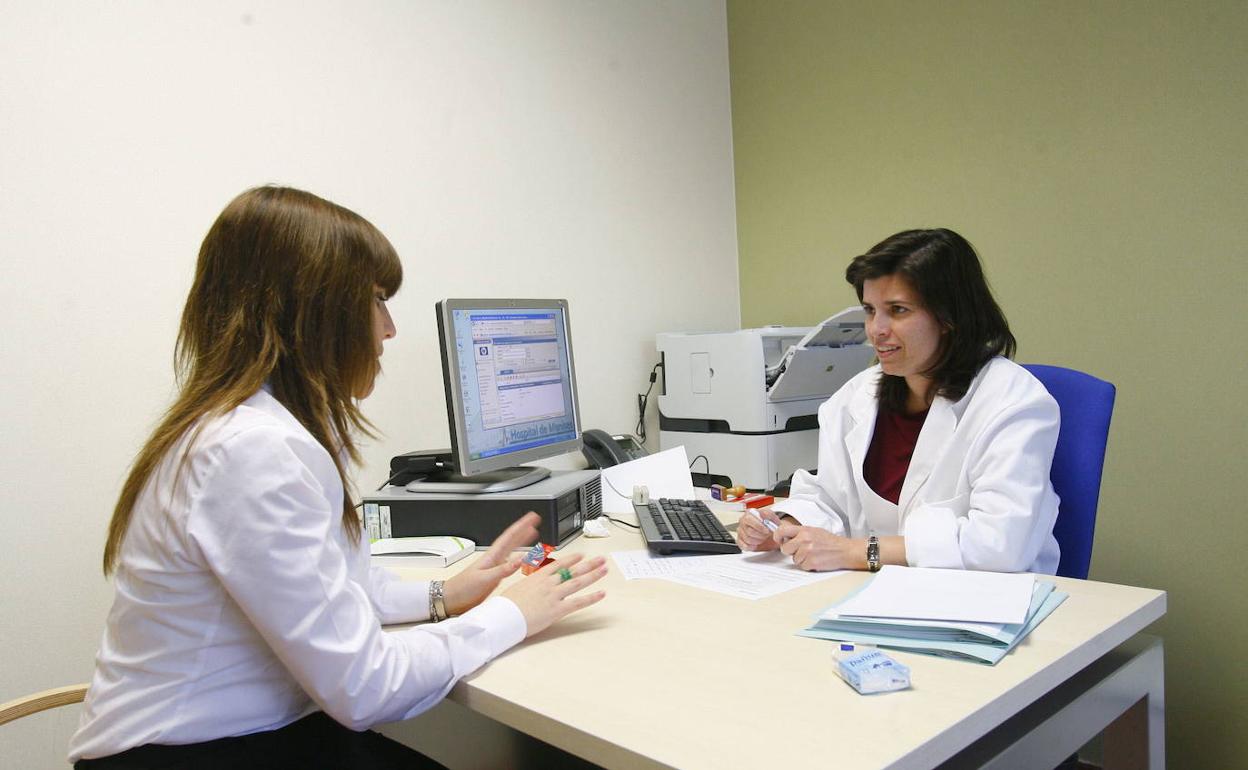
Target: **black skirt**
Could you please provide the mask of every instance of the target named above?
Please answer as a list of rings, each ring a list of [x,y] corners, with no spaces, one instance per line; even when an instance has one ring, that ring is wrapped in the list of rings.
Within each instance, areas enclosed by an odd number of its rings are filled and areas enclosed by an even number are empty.
[[[352,768],[446,768],[416,751],[373,731],[356,732],[344,727],[322,712],[317,712],[276,730],[183,745],[146,744],[105,758],[82,759],[74,764],[75,770],[219,770],[223,768],[265,770],[344,770]]]

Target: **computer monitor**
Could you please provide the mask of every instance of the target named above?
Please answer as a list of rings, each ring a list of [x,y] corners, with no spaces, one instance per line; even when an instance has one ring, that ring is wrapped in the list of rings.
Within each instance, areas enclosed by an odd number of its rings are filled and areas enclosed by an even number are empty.
[[[548,468],[515,466],[579,450],[582,444],[567,300],[475,299],[447,299],[437,303],[436,308],[454,470],[408,487],[433,491],[492,492],[522,487],[549,476]]]

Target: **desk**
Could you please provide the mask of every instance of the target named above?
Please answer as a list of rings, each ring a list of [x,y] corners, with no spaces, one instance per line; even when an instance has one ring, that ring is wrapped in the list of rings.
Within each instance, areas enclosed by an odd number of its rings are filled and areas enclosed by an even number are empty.
[[[1118,758],[1127,767],[1164,767],[1162,652],[1160,640],[1134,637],[1165,613],[1165,592],[1055,577],[1069,598],[996,667],[895,652],[912,669],[912,690],[875,696],[859,696],[835,676],[831,642],[794,636],[817,611],[860,584],[868,575],[854,572],[756,602],[656,580],[626,581],[614,571],[603,580],[607,598],[505,654],[452,689],[449,699],[475,713],[608,768],[676,767],[712,769],[821,766],[842,768],[1051,767],[1114,722],[1106,741],[1107,768]],[[582,537],[560,550],[594,555],[643,547],[635,534],[612,525],[612,537],[595,541]]]

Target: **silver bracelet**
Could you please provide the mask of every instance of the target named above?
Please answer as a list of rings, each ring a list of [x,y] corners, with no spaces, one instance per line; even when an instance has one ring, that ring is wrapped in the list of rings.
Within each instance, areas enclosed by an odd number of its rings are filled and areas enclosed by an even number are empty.
[[[438,580],[430,581],[429,594],[429,613],[430,619],[434,622],[439,622],[448,618],[444,602],[444,581]]]

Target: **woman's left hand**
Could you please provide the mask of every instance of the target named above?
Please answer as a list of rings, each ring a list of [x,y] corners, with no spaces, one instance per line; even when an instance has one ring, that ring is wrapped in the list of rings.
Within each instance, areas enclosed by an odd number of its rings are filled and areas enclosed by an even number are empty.
[[[783,523],[773,536],[780,544],[780,550],[791,557],[796,566],[807,571],[827,571],[843,569],[864,569],[865,541],[856,540],[833,534],[821,528]]]
[[[515,522],[497,538],[486,552],[471,565],[444,583],[444,601],[448,613],[453,616],[463,614],[485,600],[497,587],[501,581],[515,572],[519,567],[521,556],[513,554],[515,550],[534,543],[538,536],[537,524],[541,521],[537,513],[529,512]]]

